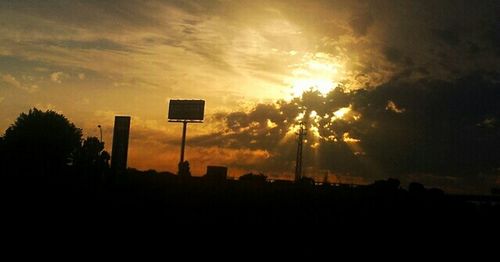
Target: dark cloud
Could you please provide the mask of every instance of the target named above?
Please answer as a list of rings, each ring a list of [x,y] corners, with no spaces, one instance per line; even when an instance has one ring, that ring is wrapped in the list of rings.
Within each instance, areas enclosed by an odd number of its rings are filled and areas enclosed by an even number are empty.
[[[482,21],[481,26],[481,38],[485,40],[489,47],[496,47],[497,51],[500,44],[500,19],[498,15],[498,13],[495,20],[486,20]],[[497,9],[498,11],[498,7],[497,5]]]
[[[369,30],[370,34],[367,38],[381,45],[365,48],[373,57],[380,53],[384,59],[377,59],[376,63],[382,63],[382,69],[384,60],[396,66],[387,71],[399,78],[405,77],[410,78],[424,77],[415,69],[420,68],[426,68],[429,76],[442,79],[451,80],[477,70],[498,70],[498,48],[493,46],[498,46],[498,13],[493,10],[498,10],[498,1],[484,1],[479,4],[466,1],[398,1],[389,0],[385,1],[367,1],[367,8],[372,15],[374,22]],[[368,56],[363,63],[370,60]],[[380,71],[379,67],[374,69]]]
[[[189,142],[202,146],[214,146],[268,150],[271,156],[266,163],[257,164],[262,168],[272,170],[293,166],[296,139],[294,134],[287,133],[298,121],[294,118],[301,112],[316,112],[318,116],[330,115],[341,108],[351,106],[352,110],[350,115],[332,122],[331,118],[323,117],[318,121],[306,118],[309,131],[308,138],[310,146],[315,141],[320,142],[317,148],[308,147],[305,151],[306,165],[339,173],[347,173],[376,178],[382,176],[395,176],[407,180],[409,174],[432,174],[437,177],[442,176],[469,179],[479,173],[495,175],[500,165],[500,95],[499,74],[486,72],[478,72],[453,81],[429,80],[421,80],[414,82],[394,81],[370,90],[360,90],[348,93],[339,88],[333,91],[325,97],[316,92],[307,92],[301,97],[288,102],[282,101],[272,104],[259,104],[249,112],[232,112],[221,118],[226,128],[224,132],[196,138]],[[311,130],[315,127],[319,129],[320,139],[314,137]],[[346,134],[349,138],[361,140],[357,143],[348,140]]]
[[[159,1],[161,2],[181,9],[186,11],[187,12],[200,15],[201,14],[205,14],[208,12],[210,13],[222,8],[223,6],[221,2],[222,1],[214,0],[197,1],[195,0],[169,0],[165,1]],[[194,22],[192,21],[186,21],[189,22]]]
[[[479,46],[476,44],[472,42],[468,42],[468,47],[467,49],[469,54],[473,55],[477,55],[481,50]]]
[[[388,172],[407,173],[417,172],[428,173],[438,173],[452,175],[463,175],[481,172],[491,172],[500,166],[498,159],[500,155],[499,146],[500,130],[498,126],[486,128],[477,125],[487,119],[500,117],[500,108],[495,101],[500,98],[500,88],[497,83],[491,81],[490,77],[498,78],[498,75],[491,76],[487,74],[474,74],[457,80],[453,82],[422,80],[415,83],[408,83],[403,86],[399,83],[388,83],[369,93],[369,100],[373,106],[368,110],[359,109],[364,120],[359,123],[366,122],[373,123],[375,127],[364,129],[361,139],[367,154],[382,164]],[[390,99],[395,102],[398,106],[406,109],[404,113],[398,114],[382,110],[381,105]]]
[[[349,21],[349,25],[350,25],[353,31],[356,36],[365,36],[367,33],[370,26],[374,23],[374,19],[370,12],[358,12],[353,14]]]
[[[397,63],[401,62],[403,58],[403,56],[401,53],[401,51],[396,48],[392,47],[386,47],[383,51],[383,53],[385,56],[390,62]]]
[[[325,97],[316,92],[307,92],[300,98],[268,104],[258,104],[252,110],[220,114],[213,118],[224,127],[215,133],[193,138],[189,142],[200,148],[228,148],[233,151],[242,150],[269,152],[268,162],[258,164],[264,170],[293,170],[296,138],[292,131],[299,115],[304,113],[309,127],[306,163],[337,172],[358,174],[399,175],[428,173],[428,177],[466,178],[473,182],[476,173],[489,174],[499,167],[499,135],[498,84],[500,44],[498,1],[484,0],[479,4],[472,1],[414,1],[398,0],[356,1],[305,0],[205,1],[174,0],[166,1],[0,1],[0,30],[3,36],[0,42],[0,73],[9,74],[17,80],[33,75],[39,78],[53,72],[65,72],[73,77],[83,72],[91,80],[99,74],[112,76],[117,85],[123,82],[131,86],[145,86],[164,89],[175,84],[188,94],[198,94],[202,85],[206,94],[221,93],[220,104],[221,108],[236,108],[239,101],[228,94],[248,95],[245,83],[255,80],[255,99],[265,100],[270,97],[257,97],[265,84],[283,85],[284,76],[319,52],[345,63],[344,76],[364,89],[344,93],[340,87]],[[129,93],[126,100],[120,86],[119,97],[98,96],[110,108],[128,107],[132,104],[118,105],[115,101],[148,101],[133,107],[153,111],[154,97],[177,95],[170,92]],[[163,133],[136,133],[141,143],[161,148],[166,145],[148,139]],[[333,112],[346,107],[353,109],[345,118],[332,121]],[[6,98],[3,102],[31,103],[26,98],[12,99]],[[59,91],[44,96],[62,99]],[[204,74],[209,75],[213,82],[205,82]],[[314,132],[320,133],[322,139],[313,137]],[[307,119],[315,111],[316,119]],[[132,63],[138,70],[128,68]]]
[[[44,63],[37,61],[33,61],[22,59],[18,57],[14,56],[0,56],[0,72],[6,72],[13,71],[18,72],[25,73],[29,72],[33,70],[33,68],[46,68],[48,65]]]
[[[441,30],[434,30],[433,33],[443,42],[450,46],[455,46],[459,45],[461,41],[458,28],[447,28],[449,29]]]
[[[157,11],[157,5],[153,2],[147,3],[139,1],[74,1],[70,2],[57,0],[50,0],[46,1],[3,1],[0,6],[5,9],[24,14],[28,14],[49,20],[63,23],[68,26],[73,26],[102,31],[122,29],[152,26],[157,24],[156,16],[150,16]]]

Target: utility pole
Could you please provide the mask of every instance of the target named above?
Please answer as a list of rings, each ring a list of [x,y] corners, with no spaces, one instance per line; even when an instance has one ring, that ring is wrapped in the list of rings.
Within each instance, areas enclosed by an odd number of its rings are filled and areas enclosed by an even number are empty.
[[[295,173],[295,182],[299,182],[302,178],[302,158],[303,144],[304,138],[306,134],[305,124],[301,121],[300,124],[299,130],[296,134],[298,135],[297,148],[296,162]]]

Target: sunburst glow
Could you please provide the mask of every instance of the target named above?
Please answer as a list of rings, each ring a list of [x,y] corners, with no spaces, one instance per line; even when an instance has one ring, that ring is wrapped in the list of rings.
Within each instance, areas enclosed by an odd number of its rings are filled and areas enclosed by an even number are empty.
[[[340,79],[339,72],[343,69],[343,65],[335,58],[323,53],[315,53],[317,54],[307,56],[303,59],[307,61],[298,65],[293,65],[294,69],[292,71],[292,76],[286,79],[285,78],[285,83],[290,85],[292,89],[292,97],[300,97],[305,91],[312,90],[317,90],[324,96],[332,90],[336,88],[338,84],[338,80]]]
[[[344,107],[342,108],[341,108],[334,112],[334,118],[337,119],[341,119],[345,117],[347,113],[348,114],[351,110],[351,107]]]

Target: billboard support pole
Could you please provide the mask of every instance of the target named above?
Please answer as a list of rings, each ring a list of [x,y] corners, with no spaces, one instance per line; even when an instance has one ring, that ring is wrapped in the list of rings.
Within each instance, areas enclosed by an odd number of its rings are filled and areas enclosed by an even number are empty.
[[[184,161],[185,142],[186,138],[187,122],[188,121],[183,121],[183,128],[182,137],[181,148],[180,159],[180,163],[183,163]]]
[[[170,100],[169,104],[168,117],[168,121],[171,122],[183,123],[183,127],[181,145],[180,160],[178,166],[178,175],[187,176],[191,176],[189,169],[189,164],[184,158],[186,140],[187,124],[190,123],[203,123],[205,100]]]

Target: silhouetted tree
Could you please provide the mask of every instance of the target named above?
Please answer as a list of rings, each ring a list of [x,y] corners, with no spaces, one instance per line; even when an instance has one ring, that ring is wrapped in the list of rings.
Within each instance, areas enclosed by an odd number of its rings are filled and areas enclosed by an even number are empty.
[[[6,158],[7,156],[5,146],[4,138],[2,137],[0,137],[0,170],[3,173],[7,172],[6,167],[7,160]]]
[[[419,195],[421,195],[425,193],[426,191],[425,186],[421,184],[416,182],[413,182],[409,184],[408,190],[410,194]]]
[[[109,160],[110,158],[109,153],[104,150],[104,142],[102,142],[96,137],[87,137],[87,139],[83,140],[81,146],[75,150],[72,154],[72,164],[77,170],[85,173],[100,174],[104,171],[109,168]]]
[[[33,175],[41,174],[46,175],[52,173],[57,172],[68,163],[70,154],[79,147],[82,135],[81,129],[78,128],[65,117],[61,114],[50,110],[44,112],[33,107],[28,113],[21,113],[14,123],[7,129],[3,138],[3,146],[6,156],[7,163],[11,172],[28,172]]]
[[[386,179],[388,180],[378,180],[374,182],[371,186],[371,187],[375,189],[380,193],[393,193],[398,191],[399,190],[400,182],[398,179],[390,178]]]

